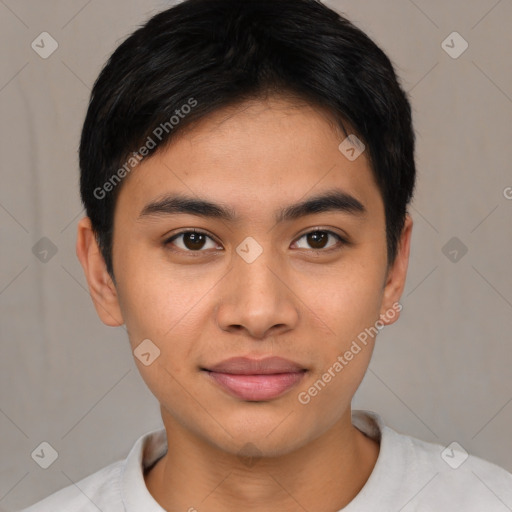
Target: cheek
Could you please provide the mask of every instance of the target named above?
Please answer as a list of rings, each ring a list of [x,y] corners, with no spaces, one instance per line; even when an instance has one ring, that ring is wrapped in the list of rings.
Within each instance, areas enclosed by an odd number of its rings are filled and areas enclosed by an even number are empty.
[[[315,423],[314,428],[324,430],[339,421],[348,408],[364,376],[369,364],[373,349],[373,342],[364,344],[357,340],[349,337],[345,338],[341,334],[338,338],[337,347],[329,347],[322,356],[323,364],[317,367],[311,376],[294,398],[297,402],[298,411],[307,423],[307,418],[321,418],[321,424]]]
[[[377,332],[374,324],[379,318],[382,297],[381,286],[383,277],[381,269],[376,264],[366,266],[362,257],[359,262],[338,267],[337,272],[330,272],[329,277],[317,280],[317,286],[307,288],[306,302],[311,312],[310,317],[314,323],[311,331],[315,333],[314,338],[320,344],[314,355],[319,364],[315,366],[314,372],[305,391],[305,401],[310,400],[312,408],[329,408],[334,403],[348,405],[364,376],[370,361]],[[340,410],[337,406],[330,414],[339,414]]]
[[[337,266],[324,275],[316,275],[314,280],[304,280],[300,295],[304,298],[313,318],[316,318],[322,331],[337,339],[347,340],[351,336],[355,336],[378,319],[382,298],[382,270],[374,264],[372,266],[353,262],[354,263]]]
[[[205,297],[213,284],[206,278],[185,279],[177,271],[170,272],[169,268],[160,268],[156,265],[137,265],[137,267],[126,267],[126,273],[120,283],[119,292],[121,308],[126,325],[132,350],[136,350],[143,340],[149,339],[157,348],[158,357],[147,367],[135,356],[135,361],[143,379],[158,399],[164,399],[162,393],[178,396],[183,392],[178,383],[186,381],[191,370],[198,364],[195,340],[201,339],[206,320],[204,316]]]
[[[145,264],[142,257],[126,261],[120,276],[118,289],[120,306],[130,332],[145,337],[164,338],[170,335],[184,323],[188,322],[189,315],[193,315],[194,309],[209,287],[205,280],[185,277],[178,270],[150,262]]]
[[[205,293],[198,285],[185,287],[180,291],[180,283],[175,280],[161,277],[159,273],[148,270],[142,270],[138,273],[132,272],[128,280],[123,281],[124,286],[120,287],[120,303],[136,365],[147,386],[161,403],[178,405],[184,392],[183,385],[190,378],[189,373],[196,363],[193,340],[199,339],[204,321],[199,319],[200,309],[198,305],[199,298]],[[145,352],[150,352],[150,362],[146,365],[143,357],[137,356]],[[143,351],[140,347],[147,347]]]

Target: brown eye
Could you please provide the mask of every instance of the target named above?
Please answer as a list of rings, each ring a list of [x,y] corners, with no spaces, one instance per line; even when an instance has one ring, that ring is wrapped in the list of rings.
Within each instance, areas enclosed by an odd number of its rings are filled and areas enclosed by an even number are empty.
[[[336,246],[336,243],[326,248],[326,244],[327,244],[331,236],[337,239],[339,244],[340,242],[342,246],[346,241],[339,235],[331,231],[325,230],[314,230],[316,231],[311,231],[305,234],[297,240],[305,238],[307,242],[310,246],[312,250],[317,251],[326,251]]]
[[[323,249],[328,242],[329,234],[320,231],[316,231],[306,235],[307,239],[307,242],[311,245],[313,249]]]
[[[213,240],[205,233],[192,230],[184,231],[174,235],[163,243],[166,245],[176,245],[180,250],[188,252],[203,252],[200,250],[204,249],[207,244],[208,240],[210,240],[213,246],[205,248],[217,248],[217,247]],[[180,240],[180,243],[175,243],[175,240]]]

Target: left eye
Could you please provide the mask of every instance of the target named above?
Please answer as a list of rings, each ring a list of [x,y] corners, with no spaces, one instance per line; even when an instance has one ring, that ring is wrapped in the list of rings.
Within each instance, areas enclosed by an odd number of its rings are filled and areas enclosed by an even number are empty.
[[[180,249],[186,252],[204,252],[200,249],[214,249],[218,246],[210,236],[203,232],[194,230],[184,231],[174,235],[165,241],[163,245],[175,245]],[[346,243],[346,241],[339,235],[331,231],[325,230],[315,230],[304,234],[298,239],[296,243],[304,238],[306,238],[308,244],[313,245],[312,250],[317,251],[326,250],[325,244],[327,243],[330,237],[334,237],[340,243]],[[204,247],[207,240],[211,243],[211,247]],[[175,240],[182,239],[179,244],[175,244]],[[302,249],[305,247],[298,247]],[[332,247],[331,245],[328,249]]]
[[[345,243],[345,240],[339,235],[331,231],[325,230],[315,230],[304,234],[297,240],[301,240],[302,238],[306,238],[308,244],[313,245],[313,251],[321,251],[326,249],[325,244],[331,236],[337,239],[339,243]],[[333,247],[330,245],[329,249]]]

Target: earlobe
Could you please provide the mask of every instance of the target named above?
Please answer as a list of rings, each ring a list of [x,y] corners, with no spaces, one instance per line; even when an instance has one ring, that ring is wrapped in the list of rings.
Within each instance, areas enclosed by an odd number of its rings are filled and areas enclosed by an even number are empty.
[[[97,243],[90,219],[86,217],[79,221],[77,232],[76,253],[84,271],[88,284],[91,297],[98,315],[104,324],[110,326],[119,326],[124,323],[119,304],[116,288],[107,270],[105,262]]]
[[[381,321],[386,325],[394,323],[399,317],[399,313],[402,308],[399,301],[404,290],[409,260],[411,236],[412,234],[413,221],[408,212],[407,213],[398,248],[396,258],[388,272],[384,289],[380,317]]]

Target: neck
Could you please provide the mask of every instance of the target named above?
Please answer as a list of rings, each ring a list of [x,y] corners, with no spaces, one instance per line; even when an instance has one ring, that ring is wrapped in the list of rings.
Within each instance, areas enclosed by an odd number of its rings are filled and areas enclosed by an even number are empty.
[[[185,429],[169,415],[163,412],[169,450],[145,475],[146,486],[156,501],[166,510],[199,510],[203,512],[218,512],[237,508],[255,512],[294,511],[298,509],[334,511],[345,507],[360,491],[368,479],[375,465],[379,451],[379,444],[352,426],[350,408],[334,426],[319,437],[292,452],[276,457],[251,457],[249,449],[246,457],[224,451]]]

